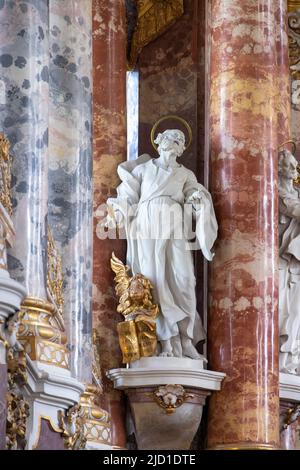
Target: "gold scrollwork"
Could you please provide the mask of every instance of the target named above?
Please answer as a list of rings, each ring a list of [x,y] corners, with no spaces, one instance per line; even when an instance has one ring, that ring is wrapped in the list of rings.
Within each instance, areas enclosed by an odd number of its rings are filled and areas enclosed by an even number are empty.
[[[148,44],[153,41],[161,35],[177,21],[184,14],[184,9],[183,0],[137,0],[137,13],[138,15],[136,27],[132,38],[130,56],[128,63],[128,68],[132,70],[135,66],[139,55],[142,49]]]
[[[7,416],[6,439],[6,449],[11,450],[24,449],[26,445],[26,435],[27,419],[29,416],[29,405],[25,399],[21,396],[13,392],[9,392],[7,395]]]
[[[289,2],[288,25],[289,53],[290,69],[292,77],[297,81],[300,77],[300,6],[299,2]]]
[[[1,181],[0,186],[1,184],[0,191],[0,201],[6,209],[10,216],[12,214],[11,189],[11,159],[9,151],[10,151],[10,143],[8,139],[3,135],[5,134],[0,133],[0,177]]]
[[[182,385],[176,385],[170,384],[168,385],[161,386],[153,392],[153,396],[155,401],[159,406],[165,410],[166,414],[170,415],[178,408],[183,405],[188,398],[192,398],[195,396],[187,393]]]
[[[85,436],[83,432],[84,421],[81,413],[81,409],[80,405],[74,405],[66,411],[58,410],[58,419],[59,425],[62,430],[62,437],[63,435],[65,445],[68,450],[80,450],[84,449],[87,441]]]
[[[63,309],[64,302],[63,291],[63,279],[62,262],[62,258],[55,244],[50,228],[48,228],[47,247],[48,260],[47,281],[47,285],[48,293],[51,299],[57,308],[56,314],[58,318],[61,328],[64,328]]]

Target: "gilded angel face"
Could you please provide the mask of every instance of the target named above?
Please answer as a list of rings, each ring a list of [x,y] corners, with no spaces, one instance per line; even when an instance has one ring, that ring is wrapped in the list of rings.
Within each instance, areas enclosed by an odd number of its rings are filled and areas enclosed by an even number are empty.
[[[134,302],[143,304],[142,303],[145,295],[145,289],[143,285],[142,279],[138,275],[134,276],[130,283],[129,292],[130,297]]]

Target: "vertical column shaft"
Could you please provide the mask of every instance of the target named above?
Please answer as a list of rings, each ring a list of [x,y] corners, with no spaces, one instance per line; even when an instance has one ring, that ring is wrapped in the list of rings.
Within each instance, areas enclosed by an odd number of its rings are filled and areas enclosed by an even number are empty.
[[[50,0],[50,94],[49,163],[49,222],[54,239],[61,247],[64,277],[64,315],[66,330],[71,348],[71,370],[74,376],[87,383],[91,382],[92,320],[91,298],[92,272],[92,153],[91,146],[92,112],[91,108],[92,76],[92,46],[91,42],[92,26],[92,0]]]
[[[278,313],[278,241],[277,170],[277,101],[278,97],[276,32],[278,28],[278,11],[280,0],[257,2],[253,0],[212,0],[212,11],[210,133],[211,160],[210,165],[211,187],[219,225],[219,236],[214,260],[211,267],[209,328],[209,367],[214,370],[224,371],[227,375],[221,391],[214,394],[210,400],[208,442],[209,449],[271,449],[279,446]]]
[[[0,52],[0,129],[10,140],[12,158],[12,173],[13,219],[16,230],[16,241],[8,259],[8,266],[12,277],[26,286],[28,295],[34,297],[45,298],[45,272],[46,268],[45,259],[47,240],[46,230],[47,198],[48,133],[49,63],[48,18],[48,0],[42,0],[38,2],[19,2],[3,1],[0,5],[0,33],[1,37]]]
[[[96,234],[97,230],[99,207],[106,202],[107,198],[115,194],[115,189],[119,183],[117,175],[117,165],[126,159],[126,121],[125,117],[126,99],[126,35],[125,2],[112,0],[95,0],[93,4],[93,44],[94,60],[93,69],[94,73],[93,120],[94,150],[93,161],[94,197],[94,226],[93,311],[93,321],[101,339],[101,364],[104,371],[120,365],[120,354],[117,335],[117,323],[120,319],[117,314],[114,292],[113,274],[110,267],[110,259],[113,250],[119,258],[125,258],[125,243],[121,240],[100,240]],[[112,443],[116,446],[124,447],[126,438],[124,424],[124,404],[122,404],[122,394],[118,391],[113,390],[113,385],[106,379],[104,385],[104,394],[107,402],[102,405],[111,413],[112,427]]]

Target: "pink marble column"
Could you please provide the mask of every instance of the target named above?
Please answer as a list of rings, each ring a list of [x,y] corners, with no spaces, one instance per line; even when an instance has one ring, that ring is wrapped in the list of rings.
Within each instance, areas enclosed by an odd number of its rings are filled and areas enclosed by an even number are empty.
[[[279,390],[278,367],[278,236],[277,169],[278,75],[276,32],[278,28],[280,0],[260,0],[211,0],[211,65],[210,120],[210,184],[219,225],[219,234],[210,275],[209,345],[209,368],[227,373],[221,391],[213,394],[210,401],[208,431],[208,449],[274,449],[279,447]]]
[[[106,202],[108,197],[115,195],[115,189],[119,183],[117,173],[117,165],[126,159],[126,121],[125,117],[126,101],[126,36],[125,1],[105,0],[93,0],[93,9],[93,128],[94,144],[93,165],[94,197],[93,205],[94,209],[94,244],[93,253],[94,257],[93,276],[93,323],[99,334],[101,346],[100,354],[104,383],[104,395],[105,399],[102,405],[111,414],[112,424],[112,444],[118,447],[124,447],[126,440],[124,416],[125,410],[122,393],[113,389],[113,385],[105,376],[106,370],[120,366],[121,360],[117,334],[117,323],[121,319],[117,313],[115,300],[113,274],[110,267],[110,260],[112,252],[125,261],[125,244],[124,240],[99,239],[97,235],[97,224],[102,221],[99,217],[99,207]]]

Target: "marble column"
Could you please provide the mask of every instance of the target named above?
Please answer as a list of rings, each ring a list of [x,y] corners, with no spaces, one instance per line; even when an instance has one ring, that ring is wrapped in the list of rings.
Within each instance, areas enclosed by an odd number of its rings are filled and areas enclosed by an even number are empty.
[[[116,302],[114,292],[113,274],[110,267],[110,261],[112,250],[120,258],[125,260],[125,240],[101,239],[97,238],[97,226],[103,214],[100,209],[109,196],[115,195],[115,189],[118,184],[117,165],[126,159],[126,121],[125,117],[126,95],[126,36],[125,1],[108,0],[104,2],[100,0],[94,0],[93,5],[93,96],[93,134],[94,138],[93,169],[94,191],[94,235],[93,294],[93,323],[101,339],[100,357],[104,374],[106,370],[120,366],[121,359],[116,326],[120,318],[116,311]],[[106,378],[104,384],[104,390],[105,402],[102,406],[111,414],[112,430],[112,445],[124,448],[126,440],[124,420],[124,412],[125,408],[121,392],[113,390],[113,384]]]
[[[42,298],[46,298],[45,285],[45,260],[47,241],[46,226],[47,202],[48,129],[49,67],[48,14],[48,0],[29,0],[21,2],[2,0],[0,5],[0,129],[11,142],[12,170],[13,221],[16,228],[16,242],[8,257],[8,266],[12,277],[26,287],[28,296]]]
[[[274,449],[279,447],[279,389],[278,366],[278,224],[277,189],[277,120],[278,79],[276,31],[278,31],[278,11],[281,1],[229,0],[212,0],[211,27],[210,160],[210,184],[219,225],[219,233],[210,275],[210,304],[208,337],[209,368],[227,374],[220,392],[213,394],[210,401],[208,431],[208,449]]]
[[[92,325],[91,293],[92,277],[92,156],[91,143],[92,115],[91,104],[92,82],[92,52],[91,48],[92,22],[92,0],[50,0],[50,72],[49,77],[50,97],[49,112],[50,116],[49,135],[49,224],[55,241],[61,252],[64,277],[64,317],[67,335],[71,348],[71,374],[82,381],[89,383],[91,378]]]
[[[278,98],[277,102],[278,120],[277,126],[278,130],[278,141],[279,145],[286,141],[291,139],[291,106],[290,83],[289,57],[288,40],[288,25],[287,4],[287,0],[278,0],[276,15],[276,21],[277,31],[276,36],[277,62],[278,70],[276,79],[278,80]]]

